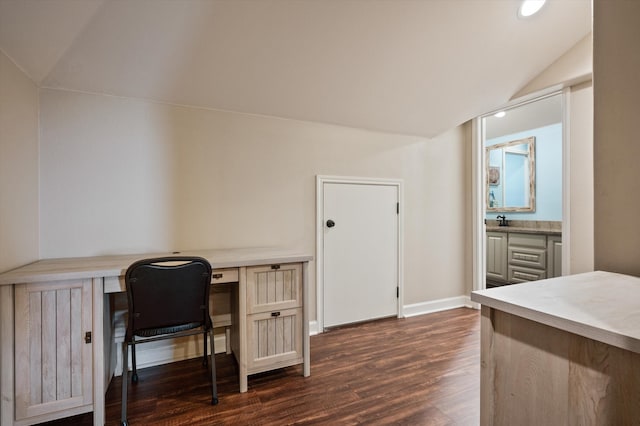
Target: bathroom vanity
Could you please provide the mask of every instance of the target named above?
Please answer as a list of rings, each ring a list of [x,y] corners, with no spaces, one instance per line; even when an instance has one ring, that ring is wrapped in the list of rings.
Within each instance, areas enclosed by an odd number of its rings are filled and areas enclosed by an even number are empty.
[[[562,272],[562,249],[561,222],[535,221],[511,221],[508,226],[486,225],[486,276],[488,288],[509,284],[520,283],[561,276]]]

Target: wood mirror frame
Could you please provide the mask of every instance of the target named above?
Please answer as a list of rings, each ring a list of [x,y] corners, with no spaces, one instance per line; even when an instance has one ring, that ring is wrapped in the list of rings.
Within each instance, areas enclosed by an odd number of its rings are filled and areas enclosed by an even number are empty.
[[[486,212],[535,212],[535,136],[522,139],[493,145],[485,147],[486,197]],[[521,167],[509,168],[506,156],[510,155],[518,162]],[[514,188],[514,185],[522,188],[522,192]],[[517,201],[509,201],[514,199]]]

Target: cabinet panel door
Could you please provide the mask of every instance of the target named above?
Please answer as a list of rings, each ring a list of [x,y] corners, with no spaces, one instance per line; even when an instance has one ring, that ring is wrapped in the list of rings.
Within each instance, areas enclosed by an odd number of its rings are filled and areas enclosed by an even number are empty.
[[[547,277],[549,278],[562,276],[562,243],[561,236],[548,236],[548,254]]]
[[[16,420],[46,415],[88,405],[90,411],[93,399],[92,392],[92,345],[85,343],[85,334],[92,331],[92,289],[91,280],[76,280],[62,282],[35,284],[23,284],[15,286],[15,376]]]
[[[507,281],[507,233],[497,232],[487,232],[486,237],[486,258],[487,262],[486,269],[487,267],[486,274],[488,279],[492,279],[500,281]]]
[[[302,306],[302,268],[300,263],[292,264],[271,265],[247,268],[247,313],[253,313],[266,312],[281,309],[288,309]]]

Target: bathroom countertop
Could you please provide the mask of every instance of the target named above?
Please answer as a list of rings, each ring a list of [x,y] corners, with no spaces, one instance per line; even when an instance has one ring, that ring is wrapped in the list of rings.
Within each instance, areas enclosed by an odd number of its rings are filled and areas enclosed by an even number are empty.
[[[498,220],[486,219],[486,232],[515,232],[535,234],[553,235],[562,236],[562,223],[558,221],[533,221],[507,220],[509,224],[508,226],[498,226],[497,221]]]
[[[494,226],[486,225],[486,232],[514,232],[534,234],[555,235],[562,235],[562,231],[560,230],[545,229],[539,228],[532,228],[513,226]]]

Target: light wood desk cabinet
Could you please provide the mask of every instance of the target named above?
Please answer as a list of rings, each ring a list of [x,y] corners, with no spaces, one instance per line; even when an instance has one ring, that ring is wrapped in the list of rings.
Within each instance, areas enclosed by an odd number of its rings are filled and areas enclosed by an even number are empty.
[[[87,258],[42,260],[0,275],[0,390],[0,426],[34,424],[93,411],[95,425],[104,424],[104,393],[114,372],[111,365],[105,362],[113,344],[108,294],[125,291],[123,276],[128,266],[138,259],[157,256],[144,254]],[[310,373],[308,301],[308,262],[313,258],[307,255],[264,249],[188,251],[180,254],[201,256],[209,260],[214,269],[212,284],[220,282],[232,286],[231,347],[238,362],[240,392],[246,392],[250,374],[303,363],[302,374],[307,377]]]
[[[15,415],[16,421],[35,420],[52,412],[61,411],[71,411],[78,413],[91,411],[93,402],[92,357],[91,337],[92,329],[92,289],[91,280],[73,280],[50,283],[24,284],[15,286]]]

